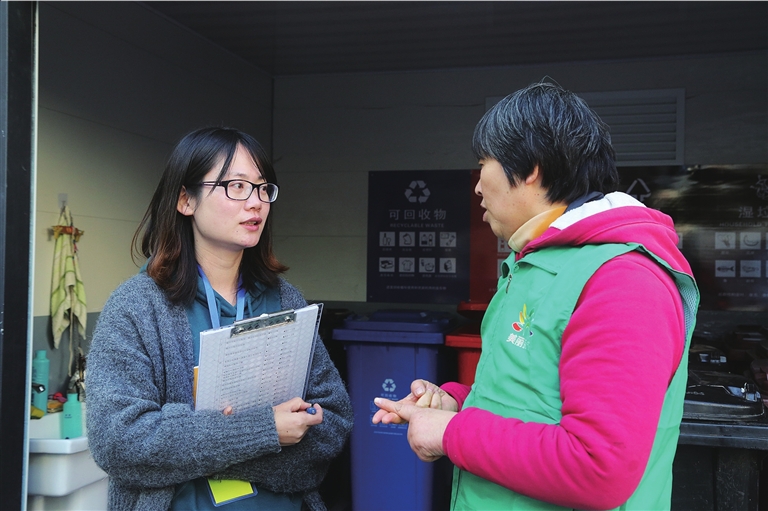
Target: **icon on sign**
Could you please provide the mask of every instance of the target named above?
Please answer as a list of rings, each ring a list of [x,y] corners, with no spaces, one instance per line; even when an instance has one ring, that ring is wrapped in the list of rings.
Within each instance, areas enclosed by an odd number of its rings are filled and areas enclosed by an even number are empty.
[[[757,260],[741,260],[740,263],[740,276],[747,278],[761,278],[761,261]]]
[[[419,180],[415,180],[410,183],[409,187],[405,191],[405,196],[409,202],[416,203],[425,203],[428,199],[430,195],[430,192],[426,185],[424,181]]]
[[[761,232],[740,232],[740,248],[744,250],[759,250],[761,247]]]
[[[626,192],[629,195],[633,197],[640,202],[644,202],[644,201],[651,196],[651,191],[643,180],[638,178],[630,185]]]
[[[715,235],[715,249],[724,250],[734,249],[736,242],[736,232],[716,232]]]
[[[411,273],[414,271],[415,263],[415,258],[400,258],[399,263],[399,271],[402,273]]]
[[[456,247],[456,232],[440,232],[440,247]]]
[[[424,273],[433,273],[435,270],[435,258],[419,258],[419,272]]]
[[[736,277],[736,262],[733,260],[716,260],[715,263],[715,277]]]
[[[395,265],[394,257],[386,257],[384,258],[379,258],[379,272],[393,272]]]
[[[439,268],[440,273],[456,273],[456,258],[440,258],[440,270]]]

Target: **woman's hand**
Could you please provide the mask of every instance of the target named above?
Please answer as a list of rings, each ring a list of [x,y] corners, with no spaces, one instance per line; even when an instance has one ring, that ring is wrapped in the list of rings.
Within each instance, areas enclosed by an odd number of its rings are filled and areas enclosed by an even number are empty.
[[[415,405],[416,407],[438,409],[446,410],[454,412],[458,411],[458,404],[454,398],[434,384],[426,380],[419,379],[412,382],[411,387],[411,393],[397,403]],[[374,424],[382,423],[389,424],[400,424],[408,421],[391,410],[383,409],[379,409],[375,414],[372,420]]]
[[[274,417],[280,445],[285,446],[293,445],[299,443],[308,431],[310,427],[322,423],[323,417],[323,411],[319,404],[312,405],[304,401],[301,398],[297,397],[273,407]],[[313,414],[306,412],[311,406],[317,411]]]
[[[442,445],[444,433],[450,420],[455,416],[457,412],[440,409],[421,407],[405,400],[395,402],[382,398],[376,398],[373,402],[382,409],[378,412],[386,411],[409,423],[407,438],[412,449],[422,461],[433,462],[445,455]]]

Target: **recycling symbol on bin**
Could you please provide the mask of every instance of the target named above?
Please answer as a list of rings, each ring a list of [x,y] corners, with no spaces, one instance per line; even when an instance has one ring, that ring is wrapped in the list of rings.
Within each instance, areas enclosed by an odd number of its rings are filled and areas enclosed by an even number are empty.
[[[410,183],[409,187],[405,191],[405,195],[409,202],[415,203],[416,202],[423,203],[427,201],[430,195],[430,192],[426,185],[424,181],[419,180],[415,180]]]
[[[389,378],[386,378],[382,384],[382,386],[383,390],[387,392],[394,392],[396,388],[396,385],[393,379]]]

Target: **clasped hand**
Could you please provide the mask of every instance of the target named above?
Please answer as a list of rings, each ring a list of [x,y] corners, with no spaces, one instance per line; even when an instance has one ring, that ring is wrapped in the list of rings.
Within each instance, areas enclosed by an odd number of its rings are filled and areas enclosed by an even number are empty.
[[[280,444],[282,446],[294,445],[300,442],[308,431],[310,427],[319,424],[323,421],[323,411],[319,404],[314,405],[316,412],[315,414],[306,413],[306,410],[313,405],[304,401],[301,398],[297,397],[273,407],[274,416]]]
[[[285,446],[294,445],[300,442],[312,426],[322,423],[323,419],[323,410],[319,404],[312,405],[304,401],[301,398],[297,397],[285,402],[272,407],[280,446]],[[230,406],[223,410],[223,415],[230,415],[234,412],[232,407]],[[306,410],[312,406],[315,410],[314,414],[307,413]]]
[[[429,462],[437,460],[445,454],[442,447],[443,435],[448,424],[458,410],[458,404],[456,400],[436,385],[425,380],[420,379],[411,383],[411,393],[404,398],[396,402],[380,397],[374,398],[374,403],[380,408],[373,416],[372,423],[397,424],[409,422],[408,440],[412,449],[421,460]]]

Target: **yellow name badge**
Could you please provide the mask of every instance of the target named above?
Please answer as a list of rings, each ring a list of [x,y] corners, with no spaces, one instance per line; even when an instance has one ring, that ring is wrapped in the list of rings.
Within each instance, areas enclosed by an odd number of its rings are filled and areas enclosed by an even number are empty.
[[[192,391],[193,397],[193,406],[196,402],[196,394],[198,378],[198,369],[200,368],[196,365],[193,369],[193,387]]]
[[[207,480],[212,499],[215,506],[219,506],[230,502],[254,496],[258,493],[249,481],[235,480],[221,480],[208,478]]]

